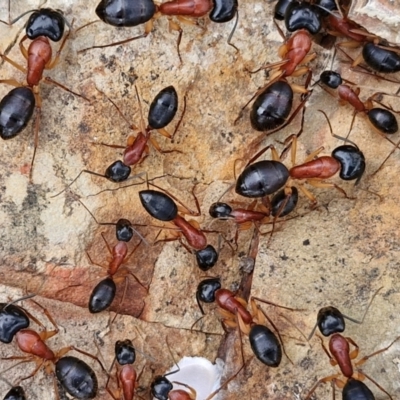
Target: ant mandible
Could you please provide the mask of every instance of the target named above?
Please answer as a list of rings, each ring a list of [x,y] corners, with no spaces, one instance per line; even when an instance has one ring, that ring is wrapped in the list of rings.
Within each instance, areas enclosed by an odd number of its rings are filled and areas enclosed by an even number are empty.
[[[32,178],[32,169],[38,144],[38,135],[41,115],[42,101],[39,90],[39,84],[43,82],[53,84],[71,93],[88,101],[84,96],[76,93],[59,83],[48,77],[43,77],[43,71],[52,69],[58,64],[61,52],[71,32],[71,27],[61,12],[47,8],[34,10],[26,24],[26,33],[19,43],[20,50],[27,63],[26,68],[3,54],[0,54],[1,58],[26,75],[26,86],[14,79],[4,79],[0,82],[17,87],[9,92],[0,102],[0,137],[5,140],[13,138],[25,128],[36,109],[36,116],[34,132],[34,149],[29,177]],[[62,40],[61,44],[54,58],[49,39],[55,42]],[[33,11],[29,10],[10,23],[12,24],[28,13]],[[25,49],[24,44],[27,39],[31,40],[29,47]],[[69,27],[69,31],[64,36],[65,22]]]

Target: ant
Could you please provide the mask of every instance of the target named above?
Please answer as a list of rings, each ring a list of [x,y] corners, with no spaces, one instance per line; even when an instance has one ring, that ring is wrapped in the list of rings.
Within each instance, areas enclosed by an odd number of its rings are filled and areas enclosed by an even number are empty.
[[[124,400],[133,400],[136,388],[141,374],[137,378],[137,373],[133,367],[136,357],[136,352],[131,340],[127,339],[123,341],[117,341],[115,344],[115,357],[110,370],[111,370],[114,365],[115,361],[117,361],[117,368],[116,377],[118,384],[118,391],[112,391],[109,384],[111,375],[109,375],[106,385],[106,390],[114,400],[118,400],[121,399],[121,389]]]
[[[179,233],[183,235],[189,245],[184,244],[180,239],[180,243],[190,252],[194,251],[199,268],[205,271],[213,267],[216,263],[218,259],[218,254],[214,247],[207,243],[207,239],[204,233],[205,231],[200,229],[199,225],[195,220],[188,221],[178,214],[178,207],[173,199],[177,200],[184,208],[184,212],[196,216],[200,216],[200,206],[192,188],[192,194],[195,199],[196,205],[198,212],[191,211],[172,195],[169,196],[161,191],[151,190],[144,190],[139,192],[140,201],[145,209],[152,217],[162,221],[171,222],[175,227],[179,229]],[[170,241],[177,240],[178,237],[164,239],[163,241]],[[159,187],[153,184],[151,186]]]
[[[261,224],[269,223],[271,214],[275,218],[273,224],[277,218],[285,216],[292,212],[296,207],[298,200],[298,193],[297,188],[292,187],[292,193],[288,198],[283,190],[281,190],[275,194],[271,200],[267,197],[263,197],[261,206],[256,209],[255,210],[256,202],[251,203],[248,208],[232,208],[232,206],[226,203],[220,202],[213,203],[210,207],[209,213],[212,218],[216,218],[224,220],[233,220],[237,226],[235,237],[235,243],[237,244],[239,230],[246,230],[250,228],[253,223],[257,230]]]
[[[366,400],[374,399],[373,395],[365,385],[361,383],[359,379],[368,379],[373,383],[392,400],[392,396],[385,390],[374,380],[365,374],[357,367],[363,364],[369,359],[389,349],[400,337],[398,337],[386,347],[375,352],[360,359],[353,364],[351,361],[358,357],[359,348],[355,342],[349,337],[344,337],[339,333],[334,333],[329,340],[329,352],[321,340],[322,348],[328,356],[330,360],[331,365],[338,365],[342,373],[333,375],[321,379],[317,381],[304,400],[308,400],[320,384],[326,382],[336,383],[337,387],[344,388],[343,398],[350,400],[364,397],[357,397],[354,393],[350,394],[349,388],[355,387],[355,392],[365,392],[372,397],[364,395]],[[347,382],[346,383],[339,379],[340,375],[343,375]],[[354,346],[354,350],[350,351],[350,345]]]
[[[137,136],[129,136],[127,142],[127,146],[113,145],[100,142],[95,144],[103,145],[108,147],[125,149],[123,157],[123,161],[118,160],[112,163],[106,170],[104,175],[88,170],[82,170],[62,191],[51,197],[56,197],[62,193],[74,183],[80,177],[82,173],[86,173],[105,178],[112,182],[116,183],[125,181],[129,178],[131,171],[131,167],[141,163],[148,156],[149,152],[148,142],[150,141],[157,151],[164,153],[170,153],[178,150],[171,150],[163,151],[155,140],[151,135],[152,130],[156,130],[167,138],[172,139],[179,128],[186,109],[186,95],[184,98],[184,103],[182,115],[176,126],[173,135],[164,129],[175,117],[178,107],[178,96],[174,86],[169,86],[161,90],[155,97],[150,106],[148,114],[148,122],[147,127],[144,123],[140,99],[136,85],[135,89],[140,109],[141,121],[139,128],[133,124],[129,126],[131,130],[139,130]],[[114,106],[125,121],[129,123],[117,105],[110,99],[106,96]]]
[[[216,302],[218,306],[218,312],[222,317],[222,325],[224,329],[238,327],[239,331],[247,335],[249,338],[251,348],[257,359],[267,366],[274,367],[279,367],[282,357],[282,350],[288,358],[290,360],[285,351],[280,333],[273,322],[256,302],[256,300],[277,307],[292,311],[304,311],[302,310],[281,306],[254,296],[249,299],[250,311],[247,310],[248,304],[244,298],[238,296],[230,290],[221,288],[221,284],[219,278],[209,278],[199,283],[196,293],[196,299],[203,316],[204,314],[200,301],[207,303]],[[266,326],[267,320],[277,333],[278,337]]]
[[[44,330],[39,333],[30,329],[22,329],[15,334],[17,344],[21,351],[29,355],[25,357],[14,356],[3,358],[3,360],[13,360],[18,359],[24,362],[29,362],[33,361],[37,364],[35,370],[29,375],[19,380],[19,382],[30,378],[35,375],[40,368],[45,367],[46,372],[54,376],[54,372],[59,382],[66,391],[71,395],[79,399],[86,399],[96,397],[98,387],[97,378],[94,371],[84,361],[72,356],[66,356],[64,355],[73,350],[90,357],[99,363],[103,371],[106,371],[98,358],[88,353],[73,346],[68,346],[61,349],[57,352],[53,352],[44,341],[54,336],[59,332],[59,328],[50,313],[42,306],[34,301],[43,311],[54,328],[53,330]]]
[[[181,56],[179,48],[183,32],[181,26],[170,18],[176,16],[180,22],[192,25],[199,25],[196,20],[208,14],[211,21],[218,23],[223,23],[231,21],[236,16],[236,21],[232,31],[228,38],[228,44],[233,47],[238,51],[237,47],[232,44],[231,40],[238,22],[238,0],[199,0],[189,1],[173,0],[157,5],[151,0],[141,0],[134,3],[122,3],[118,0],[101,0],[95,11],[98,17],[104,22],[110,25],[120,27],[132,27],[145,23],[145,28],[144,33],[138,36],[110,44],[94,46],[80,50],[79,53],[95,48],[103,48],[127,43],[141,38],[145,38],[153,30],[153,20],[165,15],[169,20],[169,24],[170,30],[178,31],[177,50],[180,62],[182,62]],[[81,29],[95,22],[92,22],[78,29]]]
[[[290,198],[292,191],[292,182],[300,180],[298,187],[303,194],[312,202],[313,207],[317,204],[317,200],[313,194],[304,187],[304,182],[319,188],[335,188],[347,198],[350,198],[340,186],[323,180],[333,177],[337,172],[342,180],[356,180],[357,185],[365,170],[365,157],[356,145],[342,145],[333,150],[331,156],[318,156],[325,147],[321,147],[309,155],[302,164],[296,165],[297,135],[291,135],[285,141],[291,145],[292,166],[289,170],[282,162],[274,146],[270,145],[258,152],[249,162],[236,181],[235,192],[242,196],[252,198],[263,197],[274,193],[283,187],[286,195]],[[266,160],[253,163],[256,159],[270,148],[274,160]],[[332,129],[328,118],[327,119],[332,134]],[[287,147],[282,154],[286,153]],[[325,113],[321,111],[327,117]]]
[[[34,134],[34,150],[29,177],[32,178],[32,169],[38,144],[38,135],[41,115],[42,101],[39,90],[39,84],[43,82],[53,84],[85,100],[89,100],[48,77],[43,77],[43,71],[52,69],[58,64],[61,52],[71,32],[71,26],[66,20],[61,12],[46,8],[38,10],[30,10],[20,16],[9,24],[12,24],[28,13],[33,11],[26,25],[26,33],[19,43],[20,50],[27,62],[26,68],[3,54],[0,57],[26,75],[26,86],[14,79],[4,79],[0,82],[17,87],[9,92],[0,102],[0,137],[5,140],[13,138],[23,130],[31,119],[34,109],[36,112]],[[54,58],[49,39],[55,42],[62,40],[59,48]],[[27,50],[24,46],[24,42],[28,39],[32,40]],[[64,35],[65,24],[69,25],[69,32]]]
[[[125,280],[125,292],[127,289],[127,275],[131,275],[140,286],[147,292],[148,290],[139,280],[136,275],[126,268],[120,268],[122,264],[126,262],[138,248],[144,239],[137,231],[135,231],[141,239],[128,256],[128,243],[132,238],[134,233],[131,222],[125,219],[119,219],[116,224],[110,223],[99,223],[87,207],[80,201],[80,202],[99,225],[115,225],[117,242],[111,249],[103,233],[101,234],[107,248],[111,255],[108,266],[106,267],[93,261],[88,252],[87,255],[91,263],[107,269],[107,277],[99,282],[94,288],[90,296],[88,309],[92,313],[97,313],[103,311],[109,307],[115,298],[116,292],[116,284],[121,280]],[[116,274],[120,275],[117,279],[113,278]]]
[[[255,73],[263,69],[270,69],[273,71],[271,75],[269,83],[257,91],[247,103],[243,106],[235,123],[240,119],[245,108],[256,98],[253,104],[250,114],[250,121],[253,129],[271,134],[287,126],[304,106],[311,93],[307,88],[311,78],[311,74],[308,67],[299,67],[300,64],[304,64],[311,61],[316,57],[316,53],[308,54],[312,44],[309,32],[305,28],[297,31],[279,48],[278,53],[282,60],[276,63],[268,64],[250,72]],[[307,73],[309,72],[304,87],[299,85],[289,84],[285,78],[292,76],[293,77],[301,76]],[[302,94],[302,100],[300,104],[289,118],[292,107],[294,91]],[[283,38],[283,34],[279,27],[276,26]]]

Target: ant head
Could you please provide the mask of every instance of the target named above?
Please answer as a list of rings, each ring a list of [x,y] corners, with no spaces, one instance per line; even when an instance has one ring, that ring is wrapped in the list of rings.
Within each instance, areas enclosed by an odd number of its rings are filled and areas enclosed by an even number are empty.
[[[203,249],[195,252],[197,264],[201,270],[206,271],[213,267],[217,262],[218,260],[218,254],[214,247],[212,245],[208,245]]]
[[[232,208],[226,203],[218,202],[211,204],[209,211],[210,216],[213,218],[227,219],[231,217]]]
[[[153,217],[159,220],[164,221],[170,221],[174,219],[178,214],[178,209],[174,201],[168,196],[164,193],[159,191],[151,190],[144,190],[139,192],[140,201],[147,212]]]
[[[357,182],[361,179],[366,167],[364,154],[356,147],[352,145],[343,145],[336,148],[332,151],[332,157],[336,159],[341,165],[340,178],[344,180],[357,180]]]
[[[121,365],[132,364],[135,362],[136,356],[135,348],[134,347],[129,339],[127,339],[123,341],[117,341],[115,345],[115,356],[117,360],[117,362]]]
[[[5,395],[4,400],[26,400],[26,396],[24,391],[22,387],[21,386],[17,386],[15,387],[14,387]]]
[[[327,337],[334,333],[342,333],[345,329],[345,323],[343,314],[335,307],[330,306],[326,307],[320,309],[317,316],[317,324],[321,334]]]
[[[168,400],[169,396],[168,397],[169,393],[173,388],[173,386],[171,382],[164,376],[156,376],[156,377],[151,384],[151,392],[154,397],[159,400]]]
[[[0,342],[6,343],[10,343],[12,341],[15,334],[22,329],[29,328],[30,321],[28,317],[22,308],[11,304],[4,303],[0,303]]]
[[[28,20],[26,27],[26,34],[28,38],[32,40],[40,36],[44,36],[48,38],[54,42],[58,42],[62,38],[64,34],[65,24],[66,21],[61,11],[55,10],[48,8],[41,8],[43,9],[36,10],[31,14]]]
[[[116,183],[121,182],[127,180],[131,172],[131,168],[122,162],[123,161],[118,160],[110,165],[106,170],[104,177],[111,181]]]
[[[333,89],[335,89],[339,87],[343,82],[343,81],[340,74],[336,72],[328,70],[327,71],[323,71],[320,76],[320,81],[327,86]]]
[[[196,297],[197,303],[203,315],[204,313],[200,302],[206,303],[210,303],[214,302],[216,298],[215,296],[217,290],[221,289],[221,285],[220,278],[209,278],[200,282],[197,288]]]
[[[176,91],[173,86],[168,86],[160,91],[156,96],[152,102],[149,109],[148,118],[148,122],[149,126],[153,129],[161,129],[165,127],[172,121],[176,114],[178,107],[178,96]]]
[[[298,200],[298,191],[296,187],[292,186],[290,189],[290,193],[286,195],[285,189],[281,190],[274,195],[271,201],[271,212],[272,216],[277,217],[282,217],[287,215],[292,212],[295,208],[297,204]]]
[[[326,17],[327,16],[328,16],[330,12],[338,10],[337,5],[335,0],[317,0],[314,4],[318,7],[320,8],[322,16]]]
[[[321,19],[321,13],[318,7],[315,6],[306,2],[298,3],[300,2],[292,2],[288,7],[285,14],[285,26],[289,32],[294,32],[302,29],[306,30],[313,35],[317,34],[320,30],[322,26]]]
[[[132,238],[134,233],[131,222],[129,220],[125,219],[119,219],[116,224],[116,236],[118,241],[120,241],[129,242]]]

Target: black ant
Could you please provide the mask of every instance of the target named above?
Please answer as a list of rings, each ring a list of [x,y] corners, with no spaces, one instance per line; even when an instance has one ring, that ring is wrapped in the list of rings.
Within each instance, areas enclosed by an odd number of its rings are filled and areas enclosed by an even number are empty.
[[[36,118],[34,130],[34,149],[29,177],[32,178],[32,169],[38,144],[38,135],[41,115],[42,101],[39,90],[39,84],[43,82],[53,84],[85,100],[89,100],[48,77],[43,77],[43,71],[54,68],[58,64],[61,52],[71,32],[71,27],[61,12],[46,8],[34,10],[26,24],[26,33],[19,43],[20,50],[27,62],[26,68],[3,54],[0,56],[5,61],[9,63],[26,75],[26,86],[14,79],[4,79],[0,82],[17,87],[9,92],[0,102],[0,137],[6,140],[15,137],[26,127],[36,108]],[[61,44],[54,57],[49,40],[56,42],[62,39]],[[32,40],[27,50],[24,46],[24,42],[28,39]],[[30,10],[15,19],[12,24],[31,11]],[[69,27],[68,33],[64,34],[65,22]]]

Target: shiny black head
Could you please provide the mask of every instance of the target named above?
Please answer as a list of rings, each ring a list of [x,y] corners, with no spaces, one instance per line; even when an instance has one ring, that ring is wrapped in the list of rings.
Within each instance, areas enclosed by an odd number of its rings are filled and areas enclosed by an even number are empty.
[[[117,341],[115,345],[115,356],[117,360],[117,362],[121,365],[132,364],[135,362],[136,356],[135,350],[133,346],[131,340],[127,339],[123,341]]]
[[[327,86],[333,89],[335,89],[339,87],[342,83],[343,82],[340,74],[336,72],[327,70],[328,71],[323,71],[320,76],[320,81]]]
[[[314,35],[318,33],[321,29],[322,25],[321,19],[322,21],[321,13],[319,8],[311,4],[304,2],[302,3],[294,2],[289,5],[285,14],[285,26],[289,32],[294,32],[301,29],[305,29],[309,32]]]
[[[57,379],[66,391],[71,395],[78,399],[92,399],[96,397],[98,388],[98,383],[97,378],[93,370],[83,361],[73,356],[67,356],[59,359],[55,365]]]
[[[170,221],[177,217],[178,209],[174,201],[168,196],[165,193],[153,190],[145,190],[139,192],[140,201],[147,212],[153,217],[159,220],[164,221]]]
[[[147,22],[154,16],[156,9],[153,0],[128,1],[124,0],[101,0],[95,11],[98,17],[104,22],[113,26],[122,27],[133,27]]]
[[[26,27],[26,34],[28,38],[32,40],[40,36],[44,36],[48,38],[54,42],[58,42],[62,38],[64,34],[65,24],[65,19],[63,15],[60,11],[47,8],[43,8],[33,12],[28,20]]]
[[[235,188],[236,193],[245,197],[253,198],[262,197],[274,193],[285,185],[289,177],[289,172],[285,165],[280,162],[271,160],[263,160],[247,166],[238,178]]]
[[[371,390],[367,386],[366,384],[361,381],[351,378],[349,378],[343,388],[342,393],[342,400],[376,400]]]
[[[238,6],[238,0],[213,0],[214,6],[209,15],[210,20],[216,23],[224,23],[229,21],[233,19],[237,12]]]
[[[398,124],[396,119],[393,113],[387,109],[379,108],[373,108],[368,111],[368,117],[373,126],[381,132],[387,134],[395,134],[398,130]]]
[[[197,301],[199,302],[200,301],[206,303],[211,303],[215,301],[215,294],[217,290],[221,288],[221,283],[219,278],[209,278],[200,282],[197,288],[196,295]]]
[[[3,98],[0,102],[0,137],[5,140],[12,139],[22,131],[26,127],[32,116],[35,108],[35,98],[31,88],[25,87],[18,87],[13,89],[7,94]]]
[[[173,388],[172,384],[166,377],[162,376],[156,376],[156,377],[151,384],[151,392],[154,397],[159,400],[168,400],[169,396],[168,397],[169,393]]]
[[[339,161],[341,165],[340,178],[344,180],[357,180],[356,184],[361,178],[365,170],[366,165],[365,162],[365,158],[363,154],[357,147],[350,145],[342,145],[333,150],[332,157]]]
[[[118,241],[121,241],[128,242],[132,239],[134,231],[133,230],[132,225],[130,221],[126,219],[119,219],[116,224],[116,236]]]
[[[272,216],[276,217],[282,217],[287,215],[292,212],[295,208],[297,204],[298,200],[298,192],[297,188],[293,186],[290,189],[291,192],[288,194],[285,193],[285,189],[281,190],[274,195],[271,201],[271,212]]]
[[[261,362],[268,366],[273,367],[278,367],[281,361],[282,357],[282,349],[279,341],[273,332],[267,327],[263,325],[253,325],[250,330],[249,337],[250,344],[254,354]]]
[[[5,396],[3,400],[26,400],[26,396],[24,391],[22,387],[20,386],[16,386],[18,387],[13,387]]]
[[[6,343],[10,343],[12,341],[15,334],[22,329],[28,328],[30,323],[29,319],[22,308],[11,304],[6,307],[7,303],[0,303],[0,342]]]
[[[231,214],[232,210],[232,208],[226,203],[218,202],[211,204],[209,211],[210,216],[213,218],[225,219],[232,218]]]
[[[148,116],[148,123],[150,128],[156,129],[160,129],[165,127],[172,121],[176,114],[178,107],[178,96],[176,90],[172,85],[161,90],[156,96],[150,106]]]
[[[116,286],[114,282],[111,278],[106,278],[98,283],[93,290],[90,297],[89,302],[88,308],[91,313],[98,313],[108,308],[114,300],[116,292]]]
[[[210,269],[217,263],[218,259],[218,254],[214,247],[212,245],[208,245],[203,249],[199,250],[195,252],[196,258],[197,263],[199,268],[204,271],[206,271]]]
[[[116,183],[121,182],[127,180],[131,172],[131,168],[122,162],[122,161],[119,160],[113,163],[107,168],[104,176],[109,180]]]
[[[317,316],[317,324],[321,334],[327,337],[335,333],[342,333],[345,329],[345,322],[343,314],[336,308],[331,306],[325,307],[320,309]]]

